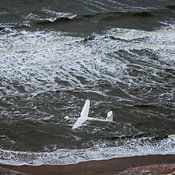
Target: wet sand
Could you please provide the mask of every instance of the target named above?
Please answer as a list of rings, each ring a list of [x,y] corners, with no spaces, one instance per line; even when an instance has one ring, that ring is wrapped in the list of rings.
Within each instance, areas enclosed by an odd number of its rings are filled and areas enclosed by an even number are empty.
[[[152,155],[148,156],[139,156],[124,158],[119,158],[108,160],[96,161],[92,161],[81,163],[69,165],[52,165],[30,166],[26,165],[20,166],[4,165],[0,165],[0,173],[1,175],[14,174],[19,175],[23,174],[42,175],[70,175],[68,174],[75,175],[104,175],[125,174],[130,174],[128,173],[135,174],[174,174],[175,172],[175,155]]]

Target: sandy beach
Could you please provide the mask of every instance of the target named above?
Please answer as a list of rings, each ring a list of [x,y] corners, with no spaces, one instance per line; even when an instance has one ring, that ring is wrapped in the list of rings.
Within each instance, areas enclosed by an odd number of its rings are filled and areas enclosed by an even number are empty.
[[[175,172],[175,155],[152,155],[148,156],[140,156],[124,158],[118,158],[109,160],[97,161],[92,161],[81,163],[69,165],[52,165],[30,166],[26,165],[20,166],[4,165],[0,165],[0,174],[5,175],[10,174],[14,174],[18,175],[22,174],[43,175],[70,175],[68,174],[75,175],[104,175],[125,174],[174,174]]]

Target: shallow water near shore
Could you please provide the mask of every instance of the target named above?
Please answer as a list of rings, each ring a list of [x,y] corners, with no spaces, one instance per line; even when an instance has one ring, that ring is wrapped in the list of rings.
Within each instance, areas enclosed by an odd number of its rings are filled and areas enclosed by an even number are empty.
[[[171,1],[126,1],[122,3],[118,1],[72,1],[44,1],[40,2],[36,0],[25,4],[21,1],[0,1],[0,163],[18,165],[24,164],[39,165],[44,164],[53,165],[60,165],[76,163],[91,160],[100,160],[118,157],[128,157],[137,155],[158,154],[175,154],[175,43],[175,3]],[[96,118],[105,118],[108,111],[113,110],[115,123],[88,122],[82,127],[74,131],[71,129],[73,124],[80,113],[86,99],[91,99],[90,116]],[[65,116],[69,116],[70,120],[66,120]]]

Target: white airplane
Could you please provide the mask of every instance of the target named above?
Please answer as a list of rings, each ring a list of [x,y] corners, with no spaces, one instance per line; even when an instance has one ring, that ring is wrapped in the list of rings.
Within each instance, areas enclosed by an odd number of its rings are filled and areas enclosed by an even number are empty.
[[[86,122],[88,120],[98,121],[107,122],[113,122],[113,112],[111,111],[108,112],[107,115],[106,119],[93,118],[89,117],[88,117],[90,105],[90,100],[86,100],[86,101],[81,112],[80,116],[74,124],[72,128],[74,130],[81,126],[82,126],[82,124]]]

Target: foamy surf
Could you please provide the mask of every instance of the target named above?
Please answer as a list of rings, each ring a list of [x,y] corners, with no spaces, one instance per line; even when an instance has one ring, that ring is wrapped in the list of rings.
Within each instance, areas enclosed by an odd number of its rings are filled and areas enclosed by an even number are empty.
[[[156,143],[151,142],[152,138],[148,138],[144,137],[144,138],[125,140],[125,141],[121,146],[120,143],[116,143],[116,147],[111,147],[105,146],[105,142],[103,143],[96,143],[93,147],[85,149],[61,149],[57,150],[54,152],[25,152],[5,150],[0,150],[0,163],[2,164],[19,165],[32,165],[36,166],[41,165],[63,165],[72,164],[94,160],[106,160],[114,158],[130,157],[134,156],[153,155],[167,155],[165,154],[174,155],[175,153],[175,139],[174,135],[171,135],[166,138],[158,140]]]
[[[98,81],[102,80],[106,81],[110,84],[122,83],[130,87],[138,86],[149,83],[148,79],[149,75],[148,71],[157,79],[162,79],[158,75],[162,73],[162,69],[173,69],[175,62],[174,52],[175,48],[174,37],[175,39],[175,30],[172,24],[171,26],[148,32],[139,30],[125,29],[113,29],[106,32],[102,35],[95,35],[92,39],[88,40],[78,37],[64,36],[59,32],[28,32],[24,31],[18,32],[12,32],[0,36],[1,41],[0,50],[0,54],[1,58],[0,62],[1,76],[5,81],[18,81],[25,84],[30,84],[35,90],[48,89],[47,86],[52,90],[61,88],[55,81],[57,78],[69,83],[72,88],[86,88],[87,83],[92,84],[96,86]],[[128,56],[134,57],[134,60],[127,58],[120,58],[125,51]],[[136,69],[139,74],[136,76],[132,76],[132,69]],[[144,54],[143,50],[155,56],[155,59]],[[160,80],[151,82],[153,83],[161,85]]]

